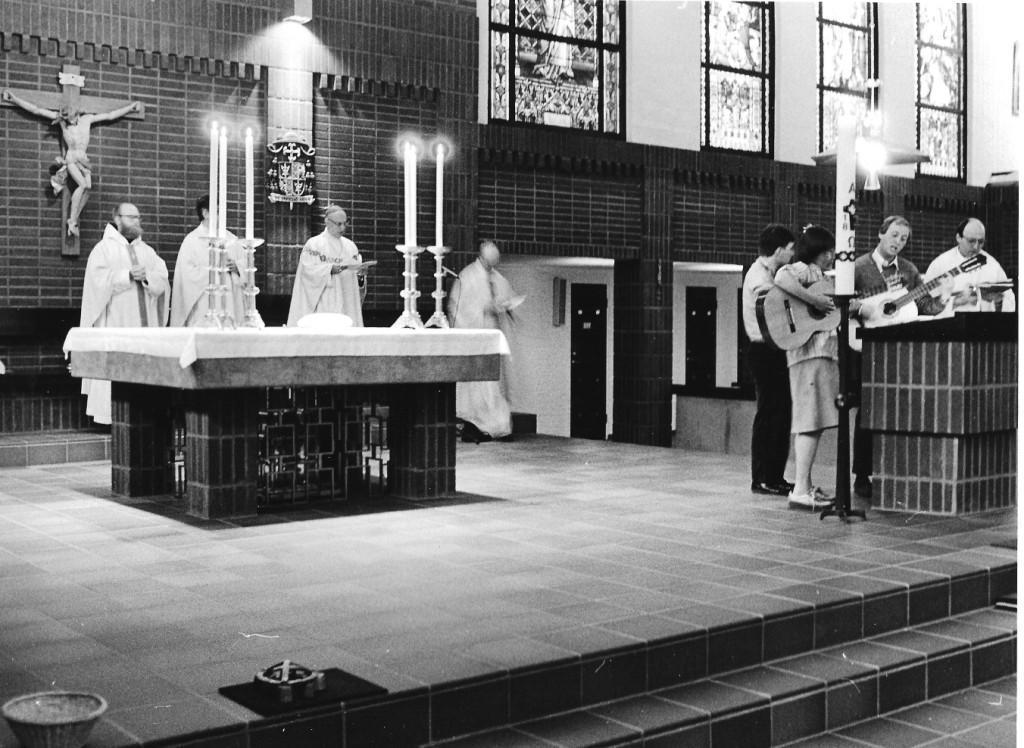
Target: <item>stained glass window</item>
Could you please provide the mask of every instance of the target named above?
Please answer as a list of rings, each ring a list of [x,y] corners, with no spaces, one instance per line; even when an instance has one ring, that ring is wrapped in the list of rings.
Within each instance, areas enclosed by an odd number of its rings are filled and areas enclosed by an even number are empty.
[[[709,2],[704,4],[702,46],[701,129],[701,145],[707,147],[770,154],[772,141],[771,77],[773,66],[771,51],[771,4],[758,2]]]
[[[966,95],[964,91],[966,48],[966,25],[965,6],[960,3],[929,3],[917,4],[918,95],[917,100],[918,148],[930,156],[931,162],[919,165],[922,174],[959,178],[964,178],[966,173],[965,152]]]
[[[878,103],[873,99],[877,82],[877,4],[861,2],[830,2],[819,3],[818,110],[818,151],[833,149],[836,141],[838,116],[844,112],[861,120]]]
[[[622,10],[618,0],[490,0],[490,118],[535,124],[620,134],[622,130]]]

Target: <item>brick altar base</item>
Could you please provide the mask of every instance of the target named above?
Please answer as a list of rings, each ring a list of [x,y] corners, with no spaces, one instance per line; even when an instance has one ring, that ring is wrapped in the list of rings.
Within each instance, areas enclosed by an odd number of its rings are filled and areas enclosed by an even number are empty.
[[[934,435],[930,436],[889,433],[876,434],[874,438],[874,460],[873,493],[878,508],[891,511],[949,514],[965,514],[1012,507],[1015,503],[1016,481],[1016,432],[1005,432],[960,436]]]

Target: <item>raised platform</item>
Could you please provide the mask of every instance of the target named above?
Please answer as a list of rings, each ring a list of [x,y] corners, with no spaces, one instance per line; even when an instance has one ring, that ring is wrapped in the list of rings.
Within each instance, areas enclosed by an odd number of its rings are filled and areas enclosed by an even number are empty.
[[[101,431],[52,431],[0,434],[0,467],[22,467],[110,459],[110,435]]]
[[[106,486],[106,462],[5,469],[0,475],[0,699],[44,688],[83,688],[104,694],[110,704],[91,745],[276,745],[411,746],[465,739],[464,745],[709,745],[765,745],[872,718],[920,699],[943,696],[1015,671],[1015,617],[991,610],[994,599],[1016,589],[1016,551],[1005,547],[1016,539],[1015,513],[949,518],[873,512],[867,521],[847,524],[788,509],[783,498],[749,495],[746,463],[725,455],[577,440],[525,436],[510,443],[459,444],[459,495],[437,502],[381,500],[332,512],[304,512],[234,521],[189,519],[181,501],[113,498]],[[217,691],[285,658],[316,668],[337,667],[388,689],[388,696],[285,717],[263,718],[220,696]],[[0,726],[0,745],[12,740]]]

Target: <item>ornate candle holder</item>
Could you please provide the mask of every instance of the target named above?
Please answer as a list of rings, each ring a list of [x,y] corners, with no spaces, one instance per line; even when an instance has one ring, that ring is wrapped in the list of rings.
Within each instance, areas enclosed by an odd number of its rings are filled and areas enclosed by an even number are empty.
[[[217,314],[219,321],[219,327],[223,329],[236,327],[233,310],[233,296],[231,289],[230,271],[227,265],[227,260],[229,252],[227,240],[221,240],[218,248],[217,283],[216,293],[218,297]],[[228,307],[230,302],[232,309]]]
[[[244,279],[243,296],[244,318],[240,326],[250,328],[262,329],[265,325],[257,309],[255,298],[259,292],[255,282],[255,274],[256,270],[254,261],[255,249],[263,244],[265,240],[253,238],[242,240],[242,245],[245,256],[245,267],[242,271]]]
[[[405,269],[403,273],[404,281],[404,287],[400,294],[404,301],[404,311],[392,325],[392,329],[404,328],[417,329],[422,329],[424,325],[416,308],[416,299],[421,295],[416,286],[416,257],[425,249],[421,246],[400,244],[395,249],[403,254],[405,261]]]
[[[224,324],[218,311],[219,279],[219,262],[221,261],[225,240],[214,236],[207,237],[209,250],[208,261],[207,308],[201,321],[197,323],[197,327],[222,328]]]
[[[427,328],[435,327],[448,330],[449,324],[443,309],[443,300],[446,295],[443,289],[443,282],[444,274],[443,261],[444,255],[450,251],[450,247],[431,245],[426,248],[435,256],[435,290],[430,294],[435,300],[435,310],[423,326]]]

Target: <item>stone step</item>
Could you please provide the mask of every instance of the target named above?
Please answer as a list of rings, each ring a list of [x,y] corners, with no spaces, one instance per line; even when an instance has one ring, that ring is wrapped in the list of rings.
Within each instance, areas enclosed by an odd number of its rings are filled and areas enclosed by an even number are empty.
[[[498,746],[632,746],[648,748],[702,746],[738,748],[778,746],[831,731],[1009,675],[1016,671],[1016,615],[1010,611],[985,608],[814,651],[677,685],[430,744],[438,748],[491,748]]]
[[[0,435],[0,468],[9,467],[24,467],[110,459],[110,434],[99,430],[17,432]]]
[[[590,639],[564,642],[580,656],[492,673],[469,680],[432,685],[421,708],[427,713],[398,729],[371,735],[374,740],[397,745],[428,745],[461,736],[583,709],[584,714],[591,705],[636,697],[776,661],[983,609],[990,610],[998,599],[1017,590],[1016,552],[995,547],[946,552],[905,564],[834,577],[726,599],[715,606],[695,606],[633,621],[629,630],[615,629],[639,640],[634,646],[608,648],[598,626]],[[379,717],[400,713],[381,704],[368,707]],[[351,706],[345,713],[359,722],[361,707]],[[885,549],[878,550],[880,565],[887,562]]]

